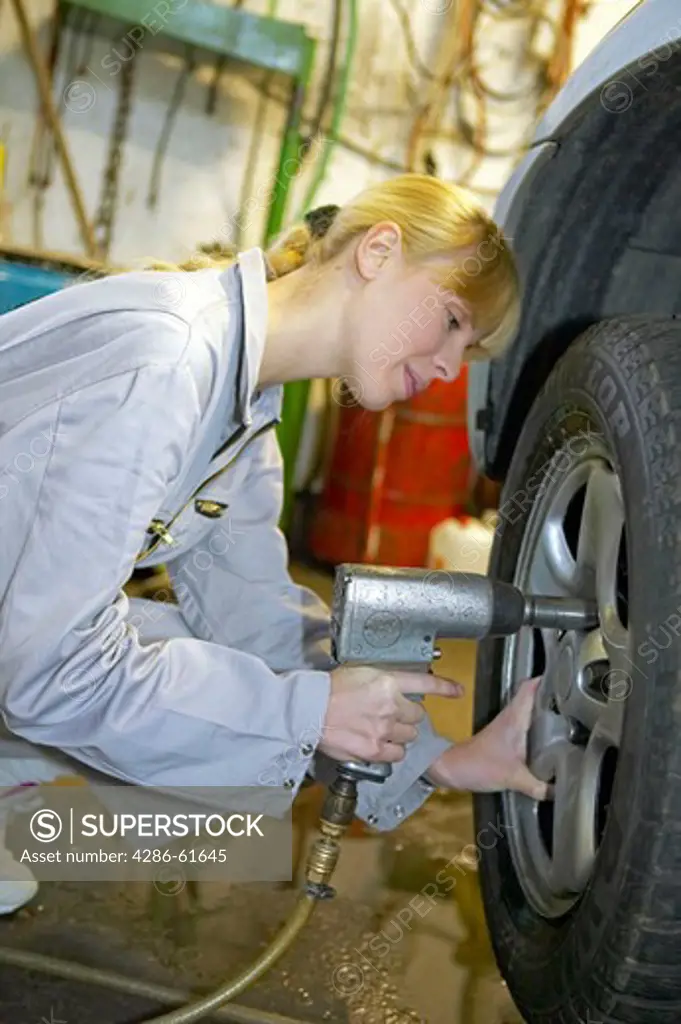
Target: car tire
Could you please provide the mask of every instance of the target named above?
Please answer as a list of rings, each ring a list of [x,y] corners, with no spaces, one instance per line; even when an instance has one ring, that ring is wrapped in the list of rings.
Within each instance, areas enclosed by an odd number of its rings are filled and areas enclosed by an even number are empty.
[[[497,840],[479,844],[479,872],[487,922],[499,969],[520,1012],[529,1024],[676,1024],[681,1018],[681,543],[681,324],[672,318],[628,317],[600,322],[580,337],[560,359],[534,403],[521,432],[503,488],[489,569],[491,576],[517,583],[520,557],[529,534],[532,511],[549,491],[546,478],[558,452],[565,452],[576,438],[597,437],[611,457],[619,481],[624,517],[625,594],[617,597],[626,603],[628,679],[620,742],[597,851],[589,877],[564,913],[544,914],[531,902],[516,848],[507,794],[477,794],[474,799],[476,830]],[[511,638],[489,639],[479,644],[474,703],[474,731],[479,731],[498,714],[520,677],[503,693],[502,679],[513,676]],[[541,674],[546,665],[533,665],[532,674]]]

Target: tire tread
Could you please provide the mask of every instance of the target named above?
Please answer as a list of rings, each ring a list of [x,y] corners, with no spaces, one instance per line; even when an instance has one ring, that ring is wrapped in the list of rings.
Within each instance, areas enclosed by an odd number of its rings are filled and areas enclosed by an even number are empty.
[[[641,835],[633,838],[631,858],[624,871],[621,891],[629,897],[615,908],[608,933],[616,939],[585,982],[576,987],[564,982],[569,1002],[561,1007],[518,1004],[530,1024],[677,1024],[681,1021],[681,943],[681,654],[660,658],[661,671],[655,678],[655,701],[649,698],[642,728],[651,741],[644,778],[631,803],[643,811],[634,825]],[[670,318],[622,317],[605,321],[587,330],[560,360],[537,398],[522,431],[507,480],[510,487],[515,469],[527,456],[529,438],[547,409],[570,400],[579,403],[579,392],[585,390],[583,365],[600,366],[627,392],[635,420],[637,440],[650,453],[645,462],[646,477],[641,496],[642,515],[653,547],[665,562],[666,580],[662,603],[671,601],[681,613],[681,322]],[[495,880],[485,868],[484,856],[481,870],[486,906],[496,953],[514,996],[514,934],[502,923],[493,905]],[[486,686],[496,665],[491,645],[480,652],[478,673]],[[487,707],[476,706],[476,729],[491,717]],[[489,800],[477,800],[484,812],[490,814]],[[498,536],[495,547],[504,543]]]

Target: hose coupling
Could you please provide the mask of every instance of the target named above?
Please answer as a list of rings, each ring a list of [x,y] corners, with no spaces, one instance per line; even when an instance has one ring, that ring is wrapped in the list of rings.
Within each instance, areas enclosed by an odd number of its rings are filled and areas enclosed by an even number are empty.
[[[357,785],[355,780],[340,773],[333,783],[329,786],[319,823],[319,836],[309,852],[306,869],[306,890],[317,899],[329,899],[335,892],[328,884],[336,867],[340,853],[340,841],[354,818],[357,800]]]

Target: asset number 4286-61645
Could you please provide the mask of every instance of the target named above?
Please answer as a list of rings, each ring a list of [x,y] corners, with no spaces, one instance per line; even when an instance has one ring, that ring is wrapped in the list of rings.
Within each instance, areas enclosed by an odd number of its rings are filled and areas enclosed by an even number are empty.
[[[172,853],[168,850],[161,850],[157,849],[151,850],[138,850],[132,855],[132,859],[142,863],[204,863],[208,862],[225,863],[227,859],[227,855],[224,849],[192,849]]]

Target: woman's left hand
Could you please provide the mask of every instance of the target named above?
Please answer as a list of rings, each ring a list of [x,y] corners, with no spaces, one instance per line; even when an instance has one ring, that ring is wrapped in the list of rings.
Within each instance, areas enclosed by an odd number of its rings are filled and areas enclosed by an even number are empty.
[[[518,791],[536,800],[546,800],[550,794],[548,784],[536,778],[527,767],[527,736],[530,725],[533,705],[540,678],[524,680],[511,701],[490,724],[468,740],[452,747],[443,753],[428,770],[427,775],[435,785],[464,791],[481,792]]]

